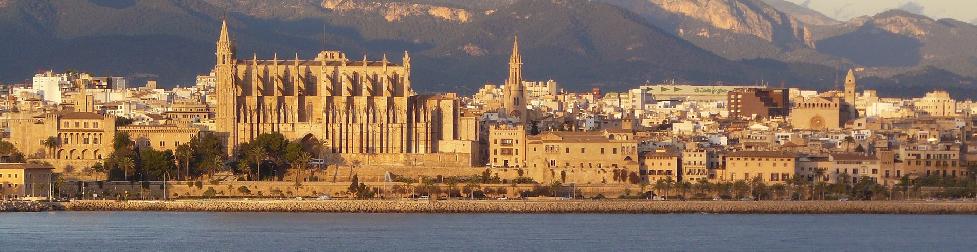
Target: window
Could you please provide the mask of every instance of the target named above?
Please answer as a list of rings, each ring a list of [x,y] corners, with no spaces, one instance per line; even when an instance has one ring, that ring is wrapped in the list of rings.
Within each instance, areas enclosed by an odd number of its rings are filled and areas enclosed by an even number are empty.
[[[584,154],[585,152],[585,148],[581,148],[580,151],[581,154]]]
[[[165,145],[165,141],[160,141],[160,142],[159,146],[162,147],[166,146]]]
[[[773,173],[771,174],[770,175],[770,181],[778,181],[779,179],[779,174]]]

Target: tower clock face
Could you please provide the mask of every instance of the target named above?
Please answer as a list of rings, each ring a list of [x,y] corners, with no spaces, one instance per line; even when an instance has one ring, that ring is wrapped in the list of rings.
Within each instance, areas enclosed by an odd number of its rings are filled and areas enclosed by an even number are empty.
[[[810,127],[813,129],[824,129],[825,127],[825,119],[820,116],[816,116],[810,119]]]

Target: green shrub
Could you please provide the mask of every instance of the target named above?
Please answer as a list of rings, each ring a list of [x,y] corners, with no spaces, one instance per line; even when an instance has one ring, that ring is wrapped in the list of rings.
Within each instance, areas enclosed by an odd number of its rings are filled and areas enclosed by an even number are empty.
[[[208,189],[204,192],[202,196],[206,198],[211,198],[216,196],[216,192],[213,187],[208,187]]]
[[[250,189],[249,189],[245,186],[241,186],[237,189],[238,191],[238,192],[243,194],[250,195],[251,193]]]

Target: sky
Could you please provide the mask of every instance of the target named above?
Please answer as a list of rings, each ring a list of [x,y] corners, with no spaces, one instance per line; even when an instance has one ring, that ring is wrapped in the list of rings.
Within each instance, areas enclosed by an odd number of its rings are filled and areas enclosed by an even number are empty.
[[[914,13],[921,14],[937,19],[942,18],[953,18],[959,20],[973,23],[977,23],[977,0],[786,0],[813,9],[837,20],[846,21],[857,16],[873,15],[889,9],[903,9]]]

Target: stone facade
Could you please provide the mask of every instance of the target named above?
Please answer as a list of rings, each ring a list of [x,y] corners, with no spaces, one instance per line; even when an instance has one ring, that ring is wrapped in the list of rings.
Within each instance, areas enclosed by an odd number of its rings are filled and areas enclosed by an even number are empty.
[[[726,156],[727,164],[726,169],[729,175],[726,181],[735,181],[740,180],[749,181],[756,178],[760,178],[763,182],[768,184],[775,183],[783,183],[790,180],[796,173],[796,165],[797,155],[789,153],[770,151],[741,151],[730,153]]]
[[[34,116],[32,112],[20,112],[10,121],[11,137],[11,142],[27,156],[42,159],[49,162],[55,166],[57,172],[61,172],[67,167],[72,167],[78,170],[91,166],[101,161],[113,151],[112,146],[116,131],[114,116],[105,116],[95,113],[83,112],[48,113]],[[57,140],[53,148],[44,143],[50,138]]]
[[[201,132],[198,128],[192,127],[172,125],[132,125],[128,126],[118,127],[117,131],[121,133],[126,133],[138,148],[150,148],[161,151],[168,150],[175,151],[178,146],[183,144],[187,144]]]
[[[215,119],[216,131],[227,135],[227,149],[232,153],[237,145],[251,141],[262,133],[279,132],[289,139],[315,138],[323,143],[326,150],[352,157],[365,154],[373,155],[438,153],[439,140],[458,140],[458,101],[453,96],[433,95],[417,96],[411,87],[411,68],[409,55],[405,52],[400,65],[389,62],[386,57],[379,61],[349,59],[343,52],[322,50],[314,60],[300,60],[297,54],[294,60],[271,59],[260,60],[255,56],[248,60],[238,59],[234,43],[230,39],[225,21],[217,45],[217,63],[214,70],[217,88],[217,109]]]
[[[0,163],[0,193],[0,199],[24,197],[47,197],[51,189],[52,173],[53,168],[50,166],[37,164],[15,163]]]
[[[841,104],[836,97],[806,97],[794,102],[794,105],[790,113],[790,118],[791,124],[794,129],[811,130],[822,130],[839,129],[841,125]]]

